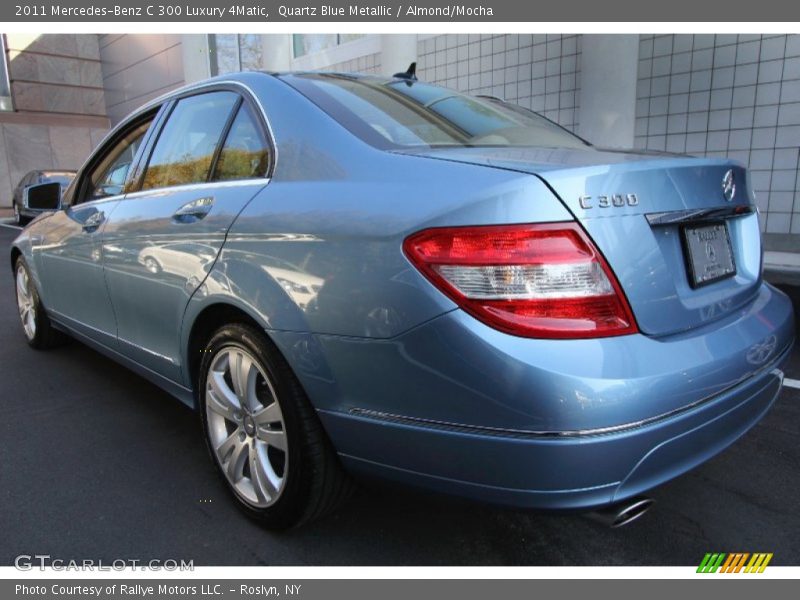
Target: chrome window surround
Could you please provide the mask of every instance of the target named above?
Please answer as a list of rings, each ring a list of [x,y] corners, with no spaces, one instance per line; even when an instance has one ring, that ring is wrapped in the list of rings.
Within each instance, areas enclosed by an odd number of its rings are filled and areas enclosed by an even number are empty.
[[[144,104],[129,115],[106,134],[97,146],[99,148],[116,135],[132,121],[149,111],[168,101],[196,92],[200,92],[206,89],[222,86],[232,86],[240,89],[257,106],[267,130],[272,151],[271,171],[273,172],[277,166],[279,155],[278,146],[270,120],[262,104],[253,89],[245,83],[231,79],[220,79],[186,86],[166,93]],[[176,190],[190,188],[196,186],[214,186],[220,184],[232,185],[236,184],[243,185],[243,181],[249,184],[259,181],[265,184],[269,182],[271,178],[268,174],[262,177],[220,182],[206,182],[189,184],[182,186],[177,186],[136,191],[123,196],[127,198],[134,198],[140,195],[152,195],[163,190]],[[94,158],[93,154],[90,159]]]
[[[269,176],[243,179],[192,183],[137,191],[125,194],[123,199],[133,199],[146,196],[153,197],[184,191],[212,189],[223,187],[239,186],[262,185],[266,185],[270,180]]]

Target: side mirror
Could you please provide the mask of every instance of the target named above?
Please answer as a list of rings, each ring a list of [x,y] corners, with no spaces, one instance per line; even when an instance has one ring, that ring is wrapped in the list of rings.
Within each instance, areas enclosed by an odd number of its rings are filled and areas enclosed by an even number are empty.
[[[26,207],[35,210],[58,210],[61,205],[61,195],[62,191],[61,184],[57,182],[50,182],[27,187],[24,191],[24,196],[23,200]]]

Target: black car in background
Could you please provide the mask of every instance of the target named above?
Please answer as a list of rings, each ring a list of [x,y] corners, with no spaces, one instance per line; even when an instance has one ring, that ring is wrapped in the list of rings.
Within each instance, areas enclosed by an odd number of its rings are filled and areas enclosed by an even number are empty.
[[[25,175],[19,182],[14,191],[12,202],[15,223],[19,225],[23,225],[43,211],[34,209],[30,209],[26,206],[24,190],[30,186],[44,183],[59,182],[62,187],[62,192],[69,185],[76,175],[76,171],[62,170],[32,170]]]

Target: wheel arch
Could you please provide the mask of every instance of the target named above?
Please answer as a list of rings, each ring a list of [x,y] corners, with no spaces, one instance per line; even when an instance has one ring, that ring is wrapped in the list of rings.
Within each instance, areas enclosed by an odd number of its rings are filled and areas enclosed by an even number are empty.
[[[223,300],[219,300],[210,303],[201,308],[197,314],[191,319],[191,323],[185,323],[186,333],[184,337],[185,360],[187,384],[195,391],[195,407],[197,407],[197,388],[196,384],[199,374],[199,369],[206,343],[207,343],[214,331],[225,325],[233,323],[244,323],[257,328],[269,338],[269,334],[254,316],[246,310],[236,304]]]

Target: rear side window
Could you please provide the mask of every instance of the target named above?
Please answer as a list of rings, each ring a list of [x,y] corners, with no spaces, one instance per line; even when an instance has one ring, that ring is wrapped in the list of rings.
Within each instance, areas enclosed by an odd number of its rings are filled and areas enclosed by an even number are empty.
[[[236,117],[233,122],[230,131],[222,148],[217,162],[215,180],[228,180],[243,179],[262,176],[266,173],[270,157],[270,149],[261,127],[251,109],[247,104],[243,103],[240,107]]]
[[[144,175],[142,190],[203,182],[207,181],[217,146],[232,112],[240,97],[233,92],[219,91],[189,97],[179,100],[170,115],[158,138]]]

